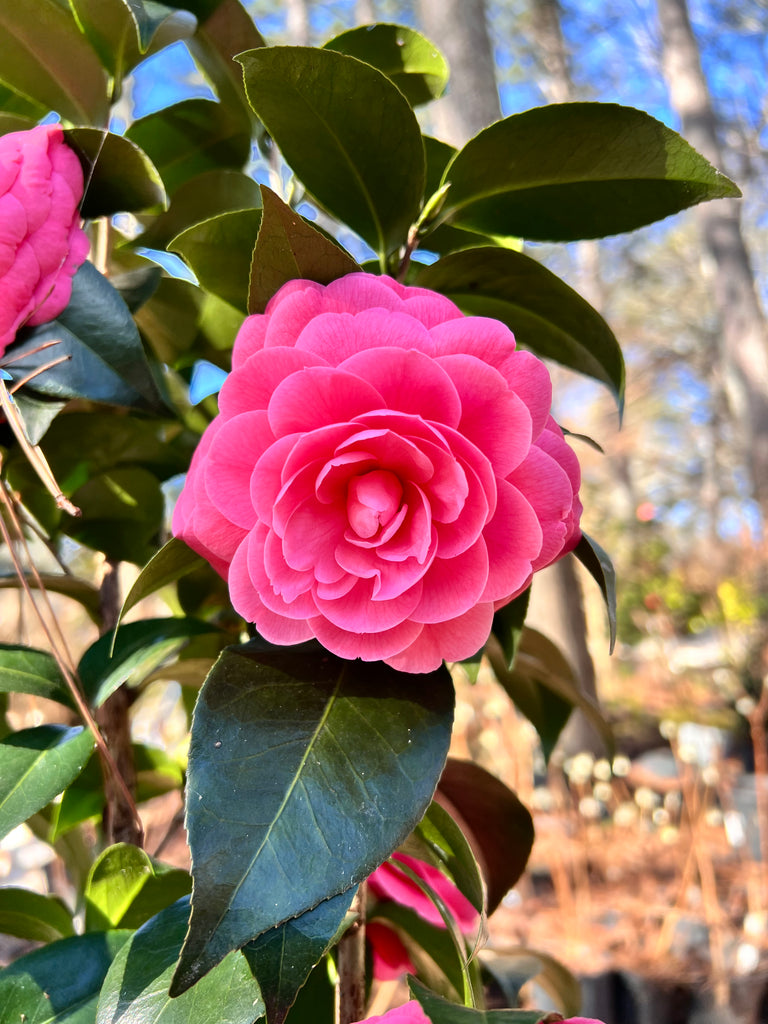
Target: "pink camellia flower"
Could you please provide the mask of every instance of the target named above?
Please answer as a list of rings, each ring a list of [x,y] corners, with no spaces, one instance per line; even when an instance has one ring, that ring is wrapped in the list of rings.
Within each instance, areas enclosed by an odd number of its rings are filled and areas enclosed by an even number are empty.
[[[416,1000],[412,1000],[402,1005],[389,1010],[385,1014],[365,1018],[365,1021],[357,1022],[357,1024],[376,1024],[376,1022],[385,1022],[385,1024],[430,1024],[430,1020]]]
[[[516,349],[513,334],[498,320],[465,316],[445,296],[365,273],[355,273],[323,286],[306,280],[291,280],[271,299],[264,314],[247,317],[235,342],[232,371],[220,392],[220,412],[201,439],[174,515],[173,530],[227,578],[234,608],[273,644],[292,644],[313,638],[342,658],[384,661],[400,671],[425,672],[475,654],[487,640],[494,612],[526,588],[535,572],[574,547],[580,536],[579,465],[550,414],[551,381],[542,361]]]
[[[0,356],[13,340],[18,329],[25,324],[36,325],[54,319],[70,301],[73,275],[86,258],[89,246],[87,237],[81,226],[79,204],[83,194],[83,172],[77,155],[66,145],[61,125],[52,124],[0,136]]]
[[[380,900],[390,900],[410,908],[430,924],[445,929],[445,923],[435,904],[415,882],[390,862],[385,862],[370,875],[367,881],[370,892]],[[478,927],[480,915],[450,879],[437,868],[425,862],[401,853],[394,853],[391,859],[408,867],[431,888],[442,901],[464,934],[472,934]],[[371,945],[373,974],[378,980],[392,980],[406,973],[415,973],[415,968],[404,945],[395,931],[385,923],[374,919],[366,925],[366,936]]]

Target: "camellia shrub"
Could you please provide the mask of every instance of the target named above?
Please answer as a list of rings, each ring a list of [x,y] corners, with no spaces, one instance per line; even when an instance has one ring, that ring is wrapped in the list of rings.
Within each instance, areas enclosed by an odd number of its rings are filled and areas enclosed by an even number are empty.
[[[0,888],[0,928],[22,943],[20,956],[0,972],[0,1023],[47,1020],[84,1024],[411,1021],[481,1024],[492,985],[505,996],[500,1024],[534,1024],[579,1013],[577,985],[567,971],[529,950],[485,962],[486,920],[523,872],[534,839],[531,814],[499,779],[476,765],[447,758],[453,724],[454,675],[474,677],[484,656],[501,688],[537,728],[547,756],[575,704],[606,734],[605,724],[552,644],[524,625],[528,588],[536,571],[573,552],[594,576],[615,622],[613,575],[608,557],[586,532],[576,448],[551,415],[550,359],[599,381],[622,403],[625,373],[618,341],[590,304],[522,250],[522,240],[566,242],[627,231],[737,189],[672,131],[637,109],[587,103],[556,105],[506,117],[457,150],[421,132],[413,108],[441,94],[449,74],[439,51],[409,26],[377,25],[347,32],[318,47],[268,46],[238,0],[24,2],[3,15],[0,105],[0,310],[3,587],[22,592],[43,641],[0,645],[0,836],[24,825],[60,859],[57,894]],[[181,98],[121,127],[128,79],[141,60],[183,41],[214,98]],[[132,706],[179,692],[190,740],[175,753],[131,731]],[[145,850],[143,813],[152,797],[182,793],[192,871],[162,861],[179,819]],[[518,987],[538,968],[549,977],[561,1015],[518,1008]],[[62,595],[82,608],[83,640],[64,627],[50,595]],[[409,976],[387,1006],[381,985]],[[42,719],[23,717],[44,698]]]

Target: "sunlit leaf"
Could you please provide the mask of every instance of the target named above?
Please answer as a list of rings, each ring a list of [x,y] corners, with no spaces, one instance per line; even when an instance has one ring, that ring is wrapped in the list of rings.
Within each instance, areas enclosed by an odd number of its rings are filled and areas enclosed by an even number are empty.
[[[12,692],[29,694],[56,701],[69,707],[73,706],[70,692],[55,660],[51,654],[22,645],[11,645],[1,644],[0,649],[0,692]]]
[[[81,212],[85,218],[94,218],[124,211],[135,212],[165,205],[166,197],[162,181],[155,167],[139,147],[123,136],[93,128],[76,128],[65,131],[67,142],[78,154],[84,166],[86,189],[81,205]]]
[[[616,573],[609,555],[594,539],[583,533],[574,553],[599,585],[604,598],[608,615],[610,635],[610,649],[612,653],[616,640],[616,618],[617,612]]]
[[[190,572],[202,563],[203,559],[178,538],[172,538],[158,551],[144,567],[125,598],[118,621],[118,625],[124,615],[140,601]]]
[[[169,242],[168,247],[181,254],[194,272],[202,287],[244,312],[247,308],[252,257],[261,221],[262,209],[249,209],[226,212],[212,217],[185,230]]]
[[[86,912],[85,929],[89,931],[131,927],[136,928],[189,892],[191,888],[191,878],[186,872],[157,864],[140,848],[126,843],[121,843],[105,849],[96,860],[90,870],[84,894]]]

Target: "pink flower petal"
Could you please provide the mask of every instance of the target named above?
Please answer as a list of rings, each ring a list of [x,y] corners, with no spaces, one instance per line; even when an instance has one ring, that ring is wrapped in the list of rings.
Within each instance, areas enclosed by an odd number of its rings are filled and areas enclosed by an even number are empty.
[[[480,603],[456,619],[424,626],[422,631],[413,643],[399,653],[385,658],[386,663],[397,670],[406,672],[423,673],[435,671],[444,661],[461,661],[478,653],[486,643],[492,627],[494,608],[491,603]]]
[[[346,595],[331,601],[316,597],[315,601],[318,612],[339,628],[358,634],[379,633],[389,630],[407,620],[418,605],[421,597],[422,587],[420,582],[403,594],[389,600],[381,601],[373,599],[372,593],[373,587],[370,581],[360,579]]]
[[[323,367],[314,367],[296,372],[281,382],[274,391],[268,409],[270,423],[277,437],[289,433],[311,431],[324,426],[348,420],[360,414],[383,406],[383,398],[370,384],[358,377],[335,369]]]
[[[487,585],[480,598],[481,601],[495,601],[517,595],[526,587],[534,564],[541,551],[543,535],[542,526],[527,493],[521,491],[508,481],[499,481],[499,502],[494,516],[482,532],[487,548],[490,568]]]
[[[395,931],[379,921],[374,920],[366,923],[366,938],[371,947],[373,977],[381,981],[394,980],[407,973],[416,973],[416,969],[412,963],[405,947]]]
[[[450,376],[441,369],[437,362],[422,352],[397,348],[376,347],[360,352],[344,361],[340,368],[363,378],[382,395],[386,407],[456,427],[461,417],[462,405]],[[383,328],[387,323],[389,316],[382,316]],[[375,338],[384,331],[370,332]]]
[[[484,540],[479,539],[474,545],[459,555],[449,559],[435,558],[424,577],[422,600],[412,613],[417,622],[432,623],[452,619],[464,614],[474,606],[486,588],[489,573],[488,554]]]
[[[245,529],[250,529],[256,523],[256,514],[250,494],[250,481],[254,466],[261,453],[275,441],[264,410],[253,412],[245,413],[223,423],[209,449],[205,470],[208,491],[215,506],[232,522]]]
[[[293,348],[280,347],[260,350],[253,354],[226,378],[219,394],[219,408],[222,415],[227,418],[252,410],[267,409],[273,393],[278,384],[295,372],[309,366],[323,365],[323,361],[311,353],[301,352]]]
[[[336,626],[326,618],[318,617],[310,621],[315,637],[327,649],[338,656],[350,660],[358,658],[364,661],[378,661],[387,659],[412,643],[424,627],[412,621],[405,621],[390,629],[375,633],[356,633]]]
[[[479,915],[473,906],[452,881],[439,868],[413,857],[396,851],[390,860],[395,863],[385,862],[369,876],[368,885],[372,893],[380,899],[390,900],[412,909],[427,922],[441,928],[445,928],[443,917],[432,899],[409,877],[396,867],[397,863],[405,865],[430,887],[447,907],[462,932],[468,934],[475,930],[479,923]]]

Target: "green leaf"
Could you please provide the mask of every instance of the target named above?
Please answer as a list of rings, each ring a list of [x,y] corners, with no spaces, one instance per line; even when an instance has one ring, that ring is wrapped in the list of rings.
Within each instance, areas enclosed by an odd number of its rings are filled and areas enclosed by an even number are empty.
[[[111,962],[130,937],[129,931],[115,931],[66,938],[28,954],[0,972],[0,1024],[18,1024],[25,1021],[36,1024],[94,1024],[98,996]]]
[[[189,99],[135,121],[126,132],[126,137],[137,145],[146,153],[160,173],[168,193],[172,193],[186,181],[206,171],[225,169],[241,170],[251,155],[250,126],[224,105],[207,99]]]
[[[527,982],[533,980],[552,998],[561,1012],[570,1016],[578,1013],[581,1008],[581,987],[576,977],[561,963],[548,954],[522,947],[512,948],[483,959],[483,965],[497,982],[510,1002],[518,1002],[520,989]]]
[[[534,829],[530,813],[511,790],[501,781],[477,764],[449,758],[438,786],[439,795],[446,799],[470,831],[470,840],[483,866],[487,887],[487,913],[492,914],[508,891],[516,884],[525,869],[533,845]]]
[[[530,597],[530,587],[516,598],[495,612],[493,620],[493,633],[500,644],[506,658],[507,667],[511,668],[514,664],[528,609]]]
[[[148,227],[131,245],[160,249],[165,248],[171,240],[189,227],[202,222],[220,213],[257,208],[261,205],[259,186],[253,179],[238,171],[224,170],[212,170],[196,176],[181,184],[174,194],[168,211],[150,222]]]
[[[71,708],[73,704],[70,692],[54,658],[49,653],[24,646],[0,644],[0,692],[13,692],[30,694],[52,700]]]
[[[84,893],[85,907],[85,930],[90,931],[141,926],[147,920],[189,892],[191,888],[191,878],[187,872],[157,864],[142,850],[130,844],[122,843],[110,847],[101,853],[91,868]]]
[[[583,533],[580,540],[573,552],[593,577],[600,588],[604,598],[608,615],[610,635],[610,651],[612,654],[616,641],[616,620],[617,610],[616,577],[615,569],[607,552],[592,538]]]
[[[539,1024],[545,1015],[542,1011],[509,1009],[488,1011],[475,1009],[449,1002],[428,989],[414,978],[408,978],[408,984],[411,992],[433,1024]]]
[[[449,70],[444,57],[430,41],[413,29],[394,24],[377,24],[351,29],[335,37],[324,44],[324,48],[347,54],[375,67],[389,78],[400,90],[412,106],[429,102],[441,96],[448,82]]]
[[[241,952],[233,952],[192,989],[175,999],[169,999],[168,989],[187,925],[189,905],[185,898],[164,910],[145,924],[115,958],[104,982],[95,1019],[97,1024],[200,1024],[251,1024],[265,1014],[258,986]]]
[[[50,895],[44,895],[22,888],[3,886],[0,890],[0,933],[10,935],[30,941],[48,943],[73,935],[74,931],[71,913],[60,898]]]
[[[268,47],[243,53],[237,58],[243,66],[248,99],[294,171],[322,206],[362,236],[383,257],[405,244],[410,225],[417,215],[424,188],[425,159],[419,124],[401,92],[379,71],[347,55],[305,47]]]
[[[426,851],[426,858],[421,850],[414,855],[447,870],[460,890],[479,913],[483,913],[485,906],[485,895],[479,867],[467,838],[447,810],[434,800],[424,817],[414,831],[413,836]],[[438,793],[442,784],[438,783]],[[408,852],[407,843],[404,849]]]
[[[149,674],[176,655],[192,637],[217,632],[217,626],[187,618],[144,619],[118,628],[114,641],[111,633],[101,637],[86,650],[78,666],[78,670],[85,694],[93,705],[98,707],[122,684],[132,687],[140,685]]]
[[[174,994],[185,990],[231,950],[359,883],[393,851],[421,818],[431,798],[447,752],[453,708],[453,688],[447,669],[414,677],[378,663],[344,662],[313,643],[286,649],[265,649],[263,642],[225,650],[200,691],[194,719],[189,760],[187,819],[194,883],[190,930],[173,987]]]
[[[0,108],[4,113],[3,123],[9,125],[3,132],[29,128],[46,115],[48,109],[45,105],[39,104],[27,97],[23,96],[0,83]],[[22,119],[27,124],[19,125],[16,119]]]
[[[75,123],[105,125],[109,114],[107,77],[95,52],[81,33],[66,5],[55,0],[24,0],[24,3],[7,3],[0,5],[0,80],[16,92],[48,110],[58,111],[63,117]]]
[[[357,889],[353,888],[321,903],[316,907],[263,934],[256,940],[244,946],[242,951],[261,989],[269,1024],[282,1024],[298,993],[312,970],[338,937]]]
[[[93,737],[89,730],[78,727],[70,728],[58,725],[45,725],[14,732],[0,741],[0,838],[47,804],[73,781],[83,768],[93,747]]]
[[[165,206],[167,202],[162,180],[157,170],[140,148],[125,137],[94,128],[76,128],[65,131],[66,142],[76,151],[84,166],[86,189],[81,205],[82,216],[89,218],[111,215],[122,211],[135,212]]]
[[[125,598],[118,620],[118,627],[124,615],[140,601],[191,572],[205,561],[181,540],[174,537],[157,552],[144,567]]]
[[[621,407],[623,400],[625,377],[623,357],[617,340],[605,321],[587,301],[537,261],[521,253],[506,249],[481,247],[445,256],[434,264],[421,270],[416,279],[420,286],[431,288],[449,297],[467,314],[491,317],[502,321],[512,330],[519,344],[540,356],[553,359],[565,366],[594,378],[608,387]]]
[[[464,988],[464,976],[466,968],[453,939],[446,928],[433,925],[408,907],[393,901],[382,901],[373,905],[370,918],[371,923],[384,922],[395,929],[408,951],[409,956],[421,977],[425,977],[447,992],[460,998]],[[444,978],[435,975],[434,963]],[[452,991],[445,989],[445,979],[451,987]],[[426,953],[429,960],[419,953],[419,949]],[[465,949],[464,958],[468,955]]]
[[[226,212],[210,218],[183,231],[169,243],[168,248],[180,253],[195,273],[201,286],[242,311],[247,311],[251,263],[262,214],[260,208]]]
[[[38,444],[52,423],[58,415],[66,406],[67,402],[62,400],[57,401],[42,398],[24,390],[20,390],[13,397],[23,421],[26,435],[31,444]]]
[[[67,357],[66,361],[37,375],[25,387],[35,393],[59,399],[87,398],[94,401],[138,407],[155,412],[167,412],[167,407],[159,391],[141,344],[136,326],[127,307],[117,290],[87,261],[74,276],[71,301],[56,320],[24,332],[14,351],[25,358],[14,363],[13,376],[20,379],[56,358]],[[35,352],[40,345],[49,341],[59,342],[54,348]]]
[[[249,313],[263,313],[268,301],[284,283],[293,279],[302,278],[326,284],[347,274],[360,271],[359,265],[339,246],[313,227],[263,184],[261,190],[263,209],[262,220],[253,254],[248,305]]]
[[[507,117],[480,132],[456,155],[445,171],[444,180],[451,185],[439,220],[478,232],[544,241],[568,241],[617,234],[657,221],[705,200],[740,195],[740,191],[676,133],[642,111],[613,104],[591,103],[566,103],[537,108]]]
[[[246,98],[241,69],[234,61],[234,56],[244,50],[266,45],[251,16],[239,0],[214,0],[210,2],[195,3],[188,0],[183,6],[195,13],[199,21],[198,30],[188,44],[196,62],[212,85],[217,97],[243,120],[247,127],[255,120]]]

